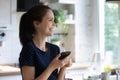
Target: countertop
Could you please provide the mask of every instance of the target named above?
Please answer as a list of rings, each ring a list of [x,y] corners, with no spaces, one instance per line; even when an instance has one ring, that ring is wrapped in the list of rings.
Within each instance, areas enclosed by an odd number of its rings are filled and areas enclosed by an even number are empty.
[[[0,65],[0,76],[13,75],[19,75],[20,73],[20,68],[10,65]],[[79,69],[83,69],[88,68],[92,65],[89,63],[83,63],[85,64],[81,63],[72,63],[72,66],[66,69],[68,70]]]
[[[86,69],[90,67],[91,65],[91,63],[89,62],[87,63],[72,63],[72,66],[67,68],[68,70],[79,69]]]
[[[20,68],[14,67],[15,66],[5,65],[0,65],[0,76],[12,75],[16,75],[20,74]]]

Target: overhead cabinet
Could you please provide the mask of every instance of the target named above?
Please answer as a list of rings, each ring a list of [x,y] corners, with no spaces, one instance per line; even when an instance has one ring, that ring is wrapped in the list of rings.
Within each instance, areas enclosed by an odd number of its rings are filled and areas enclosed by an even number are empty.
[[[11,4],[10,0],[1,0],[0,3],[0,25],[3,24],[10,24],[11,22]]]
[[[38,5],[40,1],[41,0],[17,0],[17,10],[18,12],[27,11],[32,7],[35,5]],[[28,3],[28,1],[29,1],[29,2]]]
[[[15,2],[17,1],[13,0],[0,0],[0,29],[3,28],[7,28],[11,25],[13,24],[13,14],[15,14],[16,6]]]

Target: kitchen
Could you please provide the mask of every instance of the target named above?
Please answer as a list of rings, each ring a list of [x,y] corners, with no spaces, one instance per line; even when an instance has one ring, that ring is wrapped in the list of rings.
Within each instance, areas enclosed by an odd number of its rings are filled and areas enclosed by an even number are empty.
[[[99,47],[102,47],[103,42],[99,43],[99,37],[98,39],[99,33],[99,27],[96,27],[97,26],[104,26],[104,24],[99,24],[99,19],[102,23],[101,17],[99,17],[99,11],[98,7],[99,8],[98,4],[99,0],[87,0],[89,1],[84,0],[80,0],[70,1],[67,0],[65,1],[68,2],[74,3],[74,6],[72,11],[75,12],[73,16],[75,16],[75,23],[70,24],[70,30],[69,35],[65,39],[64,43],[67,44],[66,47],[67,50],[71,50],[72,52],[72,58],[73,62],[77,63],[86,63],[85,66],[85,67],[90,65],[86,65],[86,64],[91,62],[94,54],[93,53],[97,51],[99,51],[102,53],[103,53],[103,49],[100,50]],[[19,22],[21,15],[25,12],[18,12],[17,9],[17,0],[1,0],[0,5],[1,10],[0,23],[0,32],[4,32],[5,34],[5,36],[4,37],[0,37],[0,62],[1,66],[4,65],[8,64],[17,66],[18,68],[18,61],[19,53],[21,49],[21,44],[20,44],[18,35],[19,31]],[[99,5],[103,6],[104,1]],[[70,38],[71,40],[70,44],[69,42],[68,44]],[[61,2],[66,0],[64,0],[60,0]],[[42,0],[43,2],[47,0]],[[0,75],[0,80],[2,79]],[[11,80],[15,80],[16,79],[11,79]],[[6,80],[8,79],[4,79],[2,80]],[[81,67],[81,64],[80,65],[79,67]],[[16,76],[20,77],[19,75]],[[100,9],[101,11],[103,10],[101,9]],[[3,10],[3,14],[2,12]],[[17,71],[19,71],[18,69]],[[101,28],[103,27],[100,27]],[[73,46],[70,46],[71,45]],[[18,80],[18,77],[17,79]]]

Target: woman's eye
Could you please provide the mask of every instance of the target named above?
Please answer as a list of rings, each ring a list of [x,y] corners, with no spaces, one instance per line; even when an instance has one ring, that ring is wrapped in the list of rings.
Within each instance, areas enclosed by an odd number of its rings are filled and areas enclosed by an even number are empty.
[[[53,21],[53,19],[49,19],[49,21]]]

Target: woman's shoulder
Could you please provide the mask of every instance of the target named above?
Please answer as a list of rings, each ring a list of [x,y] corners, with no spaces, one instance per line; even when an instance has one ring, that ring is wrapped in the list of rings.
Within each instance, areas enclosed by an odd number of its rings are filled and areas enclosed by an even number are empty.
[[[55,54],[55,56],[60,53],[60,49],[59,46],[51,43],[47,42],[47,45],[50,51]]]
[[[47,42],[48,49],[49,48],[52,50],[58,50],[56,51],[60,52],[60,47],[57,45]]]
[[[49,42],[46,42],[47,46],[53,47],[56,48],[54,47],[58,48],[60,47],[56,45]]]
[[[29,41],[28,43],[24,45],[22,49],[25,50],[34,50],[35,46],[34,48],[34,45],[32,41]]]

